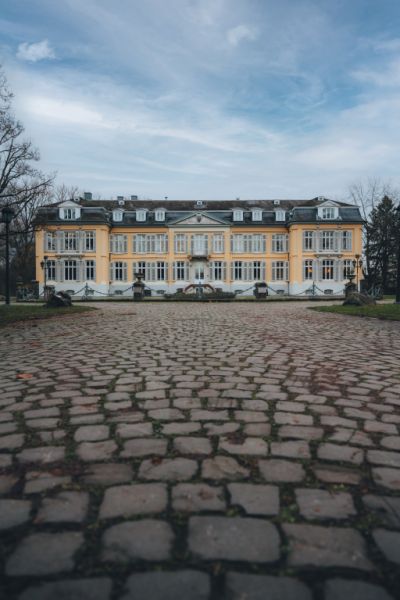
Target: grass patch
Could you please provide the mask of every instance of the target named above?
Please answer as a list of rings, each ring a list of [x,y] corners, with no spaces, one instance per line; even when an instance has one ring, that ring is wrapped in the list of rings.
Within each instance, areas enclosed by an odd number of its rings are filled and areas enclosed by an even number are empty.
[[[379,319],[400,321],[400,304],[396,304],[381,304],[364,306],[360,307],[354,306],[333,306],[311,307],[311,310],[315,310],[319,312],[325,312],[339,314],[362,317],[370,317]]]
[[[44,306],[32,305],[0,305],[0,328],[19,321],[32,320],[38,320],[67,315],[74,315],[80,313],[91,311],[96,309],[92,307],[82,306],[76,306],[61,308],[45,308]]]

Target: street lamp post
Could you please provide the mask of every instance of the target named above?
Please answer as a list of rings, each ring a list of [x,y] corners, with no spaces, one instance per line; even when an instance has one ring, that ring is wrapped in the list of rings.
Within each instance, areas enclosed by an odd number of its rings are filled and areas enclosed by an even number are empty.
[[[360,268],[361,270],[363,263],[363,262],[359,254],[357,254],[356,253],[355,258],[352,262],[353,268],[356,272],[356,286],[358,292],[359,290],[359,278],[358,273]]]
[[[10,206],[6,206],[2,208],[2,222],[5,223],[5,264],[6,268],[5,273],[5,299],[6,305],[10,305],[10,273],[9,246],[9,227],[12,220],[14,216],[14,211]]]
[[[43,292],[44,300],[47,300],[46,294],[47,282],[47,268],[48,256],[44,256],[42,262],[41,260],[40,265],[43,271],[44,275],[44,285]]]
[[[400,305],[400,205],[399,203],[396,210],[397,218],[397,267],[396,288],[396,296],[395,303]]]

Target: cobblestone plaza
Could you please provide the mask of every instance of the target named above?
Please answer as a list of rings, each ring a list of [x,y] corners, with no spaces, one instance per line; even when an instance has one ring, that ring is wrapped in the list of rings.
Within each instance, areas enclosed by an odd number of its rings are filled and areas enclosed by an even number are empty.
[[[1,597],[10,600],[176,600],[396,600],[400,591],[400,323],[316,313],[299,302],[207,304],[163,303],[103,303],[99,310],[77,316],[20,324],[2,329],[0,341],[0,458]]]

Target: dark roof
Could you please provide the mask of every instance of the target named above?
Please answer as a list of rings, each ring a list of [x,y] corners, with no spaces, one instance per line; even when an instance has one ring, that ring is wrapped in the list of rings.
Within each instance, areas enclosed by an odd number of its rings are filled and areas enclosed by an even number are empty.
[[[278,200],[248,200],[208,200],[199,205],[193,200],[165,200],[160,201],[150,200],[125,200],[123,206],[119,200],[73,200],[82,207],[80,224],[91,224],[100,223],[113,225],[111,210],[120,208],[124,211],[123,220],[114,225],[135,226],[157,226],[162,227],[199,212],[228,225],[233,223],[237,226],[243,225],[256,227],[260,225],[283,225],[285,221],[276,221],[276,210],[284,210],[286,215],[286,223],[310,223],[318,221],[316,207],[324,203],[327,199],[314,198],[307,200]],[[59,219],[58,212],[58,206],[64,203],[60,202],[39,209],[36,224],[65,224],[64,220]],[[342,202],[335,202],[339,207],[339,222],[361,223],[362,219],[358,207]],[[242,208],[244,212],[243,221],[233,221],[232,208]],[[263,210],[262,221],[252,221],[251,208],[259,208]],[[166,209],[166,217],[164,222],[155,221],[154,211],[161,208]],[[136,222],[136,209],[147,209],[146,222]]]

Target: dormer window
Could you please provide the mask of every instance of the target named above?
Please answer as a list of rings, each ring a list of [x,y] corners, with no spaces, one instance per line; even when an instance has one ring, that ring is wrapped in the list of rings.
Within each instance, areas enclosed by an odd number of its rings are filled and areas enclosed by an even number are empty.
[[[136,211],[136,221],[141,222],[145,222],[146,220],[146,211],[142,209]]]
[[[237,209],[233,210],[233,221],[243,221],[243,210],[241,209]]]
[[[59,207],[59,218],[63,220],[67,220],[71,221],[79,219],[80,217],[81,210],[79,206],[75,205],[76,206],[65,206],[65,205]]]
[[[253,209],[252,212],[252,221],[262,221],[262,210],[260,209]]]
[[[113,215],[113,221],[116,222],[121,222],[123,219],[123,211],[120,209],[115,209],[117,210],[113,210],[112,217]]]
[[[155,221],[160,222],[165,221],[165,210],[163,209],[159,209],[155,211]]]
[[[326,220],[331,220],[337,218],[337,208],[333,207],[323,207],[322,209],[321,207],[320,215],[321,219]]]
[[[286,219],[286,215],[284,210],[277,210],[275,214],[276,216],[276,221],[279,221],[284,222]]]

